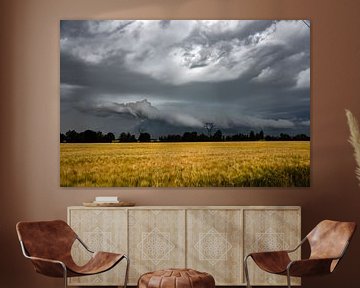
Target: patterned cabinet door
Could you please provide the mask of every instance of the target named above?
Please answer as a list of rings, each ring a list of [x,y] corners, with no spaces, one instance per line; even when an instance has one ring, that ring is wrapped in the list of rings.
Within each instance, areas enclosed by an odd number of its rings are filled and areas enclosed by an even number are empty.
[[[70,209],[68,216],[69,224],[89,248],[94,251],[102,251],[119,253],[123,253],[127,254],[127,214],[126,209],[107,209],[101,208],[99,209]],[[116,266],[107,272],[91,276],[69,278],[69,285],[94,285],[98,286],[107,285],[122,285],[124,280],[126,261],[122,261]],[[76,263],[85,264],[89,258],[89,253],[76,241],[71,252]]]
[[[252,252],[283,250],[295,248],[301,242],[300,220],[301,222],[300,209],[265,209],[251,210],[244,210],[244,251],[245,255]],[[267,273],[258,268],[252,259],[248,259],[250,283],[253,285],[287,285],[286,276],[281,276]],[[301,254],[300,248],[297,252],[291,254],[291,258],[300,260]],[[300,285],[301,283],[299,278],[292,278],[292,284],[296,285]]]
[[[140,275],[146,272],[168,268],[185,268],[185,210],[147,209],[135,210],[129,210],[129,254],[131,261],[129,280],[130,284],[136,285]]]
[[[243,282],[242,267],[243,258],[242,247],[243,232],[242,231],[242,210],[223,210],[219,209],[213,210],[206,209],[202,210],[187,210],[187,267],[202,271],[207,272],[213,275],[217,285],[238,285]]]

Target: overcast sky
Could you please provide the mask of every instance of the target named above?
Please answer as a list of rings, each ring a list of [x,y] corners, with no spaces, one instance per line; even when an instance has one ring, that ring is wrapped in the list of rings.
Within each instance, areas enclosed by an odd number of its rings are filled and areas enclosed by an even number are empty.
[[[148,132],[154,137],[170,134],[181,134],[186,131],[206,132],[203,127],[206,122],[212,122],[226,134],[264,130],[265,134],[287,133],[291,134],[310,133],[310,29],[300,20],[293,21],[243,20],[219,20],[133,21],[115,20],[87,21],[61,20],[61,51],[61,133],[74,129],[80,132],[88,129],[105,132],[113,132],[117,137],[120,132],[129,132],[137,134],[140,130]]]

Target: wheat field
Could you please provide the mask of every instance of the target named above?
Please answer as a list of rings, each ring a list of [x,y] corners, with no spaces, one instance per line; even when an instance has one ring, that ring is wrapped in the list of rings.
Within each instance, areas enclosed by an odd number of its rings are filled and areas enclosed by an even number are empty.
[[[184,143],[127,143],[93,144],[64,143],[60,144],[60,186],[65,187],[295,187],[305,187],[310,185],[310,142],[303,141],[295,142],[271,142],[260,141],[256,142],[226,142]]]

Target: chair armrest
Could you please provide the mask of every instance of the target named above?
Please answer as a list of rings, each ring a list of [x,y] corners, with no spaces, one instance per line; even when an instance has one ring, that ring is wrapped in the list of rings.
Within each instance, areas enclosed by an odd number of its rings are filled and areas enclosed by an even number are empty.
[[[293,249],[285,250],[286,252],[290,253],[294,252],[304,244],[307,240],[306,236],[305,238],[303,238],[299,244],[294,248]]]
[[[36,272],[37,272],[44,275],[54,277],[66,277],[67,271],[66,265],[61,261],[57,260],[43,258],[30,256],[26,256],[26,258],[30,259],[34,266]]]
[[[61,261],[53,259],[49,259],[32,256],[28,254],[22,241],[20,241],[22,252],[25,258],[30,259],[34,266],[36,272],[49,276],[54,277],[66,277],[67,273],[67,269],[65,264]]]
[[[39,257],[27,256],[25,257],[33,261],[47,262],[55,264],[59,264],[64,267],[66,267],[64,263],[62,261],[51,259],[43,258]]]
[[[257,254],[261,253],[262,254],[266,254],[270,255],[275,253],[276,254],[282,254],[286,253],[286,254],[294,252],[299,248],[306,242],[307,238],[306,237],[301,240],[301,241],[295,248],[286,250],[271,251],[259,252],[253,252],[248,254],[244,259],[245,260],[253,254]]]
[[[266,257],[266,258],[271,257],[276,257],[276,258],[280,256],[281,257],[287,257],[288,255],[288,251],[286,250],[280,250],[278,251],[273,251],[255,252],[249,253],[246,257],[246,258],[251,257],[254,259]]]
[[[88,252],[92,253],[96,253],[90,249],[79,237],[80,236],[76,235],[76,238]]]
[[[337,262],[339,258],[321,258],[317,259],[307,259],[291,261],[287,266],[287,270],[290,276],[297,276],[297,277],[317,275],[328,274],[332,272],[332,264],[334,260],[337,264]]]

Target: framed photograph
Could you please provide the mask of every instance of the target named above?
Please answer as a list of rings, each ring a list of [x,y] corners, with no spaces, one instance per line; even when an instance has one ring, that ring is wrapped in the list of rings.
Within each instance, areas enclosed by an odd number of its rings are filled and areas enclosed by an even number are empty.
[[[60,27],[60,186],[65,187],[310,187],[310,21],[304,20],[60,20]]]

